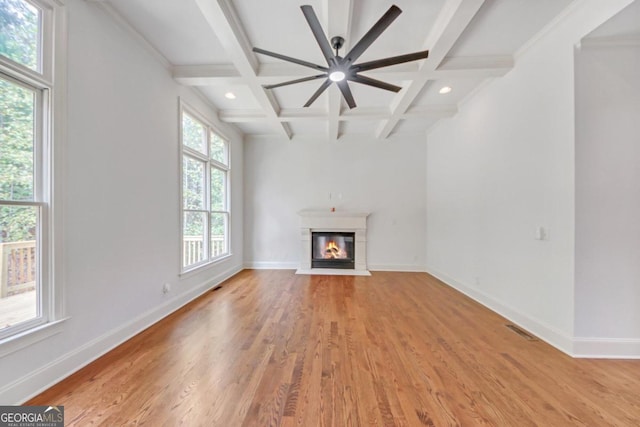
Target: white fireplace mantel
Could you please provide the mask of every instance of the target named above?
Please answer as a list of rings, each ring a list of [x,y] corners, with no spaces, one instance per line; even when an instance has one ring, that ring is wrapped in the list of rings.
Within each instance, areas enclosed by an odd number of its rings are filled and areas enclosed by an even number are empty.
[[[368,213],[344,211],[328,211],[304,210],[297,213],[300,217],[301,239],[302,246],[300,267],[295,274],[323,274],[346,275],[371,275],[367,269],[366,254],[367,222]],[[337,269],[311,268],[311,232],[330,232],[332,231],[355,233],[355,269]]]

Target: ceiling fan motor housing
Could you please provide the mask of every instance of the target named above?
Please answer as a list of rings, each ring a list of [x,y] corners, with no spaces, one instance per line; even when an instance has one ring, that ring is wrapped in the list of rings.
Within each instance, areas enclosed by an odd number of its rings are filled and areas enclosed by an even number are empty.
[[[339,36],[335,36],[331,38],[331,44],[333,48],[337,51],[337,50],[341,49],[344,43],[344,38]]]

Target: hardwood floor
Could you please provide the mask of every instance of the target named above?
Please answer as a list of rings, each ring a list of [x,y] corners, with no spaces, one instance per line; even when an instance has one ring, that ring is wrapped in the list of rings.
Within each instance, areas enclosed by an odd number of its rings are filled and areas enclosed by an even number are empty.
[[[373,273],[373,277],[325,276],[297,276],[291,271],[245,271],[132,339],[29,402],[35,405],[64,404],[67,425],[266,426],[354,426],[373,425],[438,426],[640,426],[640,361],[572,359],[541,341],[528,341],[504,326],[506,320],[424,273]]]

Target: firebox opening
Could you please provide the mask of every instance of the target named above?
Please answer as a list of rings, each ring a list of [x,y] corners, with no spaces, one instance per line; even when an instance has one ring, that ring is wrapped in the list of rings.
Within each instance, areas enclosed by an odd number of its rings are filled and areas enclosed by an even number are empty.
[[[354,243],[355,237],[355,233],[351,232],[312,232],[312,268],[327,268],[350,269],[355,269],[355,247]]]

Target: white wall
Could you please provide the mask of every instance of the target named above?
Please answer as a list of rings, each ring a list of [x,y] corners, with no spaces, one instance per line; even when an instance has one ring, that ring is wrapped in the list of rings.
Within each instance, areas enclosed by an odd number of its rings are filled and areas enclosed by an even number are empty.
[[[215,117],[214,113],[191,91],[176,84],[168,71],[133,38],[95,4],[77,0],[68,0],[68,139],[63,141],[65,162],[57,171],[63,182],[62,253],[55,254],[63,261],[56,266],[63,269],[65,302],[68,318],[59,334],[3,357],[0,364],[0,404],[19,403],[165,315],[242,267],[242,141],[234,129],[222,128],[234,140],[231,146],[232,172],[232,244],[234,256],[204,271],[179,277],[178,120],[178,98],[182,98],[208,116]],[[162,285],[166,282],[172,284],[172,292],[163,296]]]
[[[640,69],[640,47],[636,46],[585,48],[576,53],[576,254],[576,336],[588,338],[640,339],[640,99],[640,81],[637,74]]]
[[[388,141],[352,140],[335,142],[299,140],[289,142],[258,139],[245,142],[245,259],[248,266],[274,268],[298,268],[300,249],[299,211],[305,209],[331,209],[369,212],[367,251],[369,269],[424,270],[425,254],[423,237],[425,230],[425,172],[424,167],[425,145],[424,138],[405,138]]]
[[[516,59],[515,69],[504,77],[493,82],[462,107],[458,115],[437,127],[428,135],[427,158],[427,266],[429,271],[569,353],[573,352],[574,311],[574,47],[582,37],[627,5],[630,0],[604,2],[587,0],[577,3],[571,14],[555,25]],[[550,235],[548,240],[535,240],[535,229],[540,226],[545,227]]]

